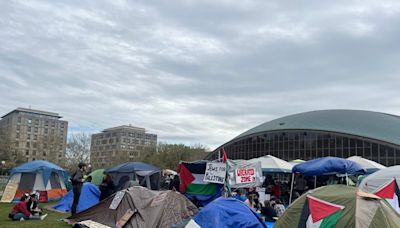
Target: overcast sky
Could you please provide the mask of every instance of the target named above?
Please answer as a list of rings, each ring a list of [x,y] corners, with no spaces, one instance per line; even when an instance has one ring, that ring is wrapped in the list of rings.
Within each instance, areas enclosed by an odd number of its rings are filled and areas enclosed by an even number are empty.
[[[244,1],[122,1],[81,1],[31,1],[16,1],[2,1],[0,9],[0,113],[4,114],[18,107],[28,107],[60,113],[69,122],[70,132],[96,132],[106,128],[126,124],[143,127],[158,135],[159,141],[190,144],[199,143],[215,148],[248,129],[275,118],[304,111],[339,108],[372,110],[400,115],[400,1]]]

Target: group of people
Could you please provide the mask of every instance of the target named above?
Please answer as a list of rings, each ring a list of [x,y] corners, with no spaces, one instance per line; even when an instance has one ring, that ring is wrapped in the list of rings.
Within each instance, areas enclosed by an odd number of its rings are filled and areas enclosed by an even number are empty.
[[[20,202],[15,205],[12,210],[9,214],[9,218],[13,220],[13,221],[34,220],[43,220],[48,215],[46,214],[42,214],[42,210],[39,206],[39,193],[35,191],[30,194],[26,193],[25,193],[21,196],[20,201]]]
[[[255,191],[251,191],[247,192],[246,191],[245,189],[238,189],[235,193],[234,191],[233,197],[243,202],[250,207],[250,208],[259,213],[265,218],[265,221],[273,222],[283,214],[285,210],[285,206],[284,205],[280,199],[274,196],[270,196],[270,200],[265,200],[264,202],[260,202],[259,193]]]
[[[87,171],[87,167],[88,167],[85,163],[81,162],[80,164],[79,162],[78,168],[72,175],[70,180],[72,184],[73,188],[73,203],[71,209],[71,213],[72,215],[76,214],[76,211],[79,200],[80,197],[83,184],[86,181],[90,182],[90,179],[84,177],[91,171]],[[101,201],[102,200],[114,194],[117,189],[109,174],[105,174],[99,187],[100,192],[101,192],[99,200]]]

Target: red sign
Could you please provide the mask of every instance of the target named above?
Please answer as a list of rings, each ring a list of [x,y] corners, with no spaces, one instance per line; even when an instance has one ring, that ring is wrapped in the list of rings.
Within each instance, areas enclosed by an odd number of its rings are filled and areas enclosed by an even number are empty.
[[[235,172],[236,179],[236,183],[249,183],[256,182],[256,173],[255,168],[243,168],[241,169],[236,169]]]
[[[48,201],[48,196],[47,191],[39,191],[39,202],[43,203]]]

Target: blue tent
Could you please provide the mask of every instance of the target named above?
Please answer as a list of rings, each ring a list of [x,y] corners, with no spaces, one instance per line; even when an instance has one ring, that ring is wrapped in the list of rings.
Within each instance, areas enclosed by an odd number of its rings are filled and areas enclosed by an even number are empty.
[[[95,185],[91,183],[84,183],[82,188],[81,193],[77,207],[77,212],[79,212],[91,207],[99,202],[100,195],[100,191],[98,187]],[[56,205],[52,206],[55,210],[63,212],[67,212],[71,211],[71,209],[73,201],[73,193],[71,189]]]
[[[13,176],[16,173],[26,173],[39,172],[41,173],[43,177],[44,185],[46,186],[50,177],[52,172],[54,172],[58,174],[62,177],[63,177],[65,182],[67,181],[67,177],[68,175],[66,171],[60,167],[50,162],[43,160],[37,160],[29,162],[16,167],[11,170],[11,175],[9,176]]]
[[[252,228],[267,227],[258,215],[244,203],[238,200],[231,198],[224,198],[220,197],[209,204],[200,211],[194,218],[194,220],[200,227],[205,228],[241,228],[243,227]]]
[[[324,158],[319,158],[295,165],[292,170],[293,173],[300,173],[306,176],[315,176],[335,174],[364,174],[365,170],[361,166],[355,162],[346,159],[334,157],[322,157]]]

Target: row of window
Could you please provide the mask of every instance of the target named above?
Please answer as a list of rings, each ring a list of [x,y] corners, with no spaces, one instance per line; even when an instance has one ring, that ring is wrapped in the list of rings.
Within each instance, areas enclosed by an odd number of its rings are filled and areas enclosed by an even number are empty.
[[[139,144],[143,144],[148,145],[154,144],[157,142],[154,140],[142,140],[126,138],[122,138],[122,142],[125,143]],[[100,145],[101,144],[103,145],[108,144],[112,144],[117,143],[119,142],[119,138],[112,138],[108,139],[104,139],[100,141],[101,140],[96,140],[96,145]]]
[[[115,145],[100,146],[96,147],[96,146],[91,147],[94,149],[92,149],[93,151],[100,150],[98,151],[113,149],[117,149],[117,145],[113,144]],[[121,144],[120,147],[122,149],[127,149],[131,150],[135,149],[138,150],[142,150],[145,148],[142,146],[129,145]]]
[[[151,134],[142,133],[132,132],[122,132],[118,133],[114,132],[115,133],[100,134],[96,136],[96,137],[100,139],[105,138],[115,137],[119,136],[128,137],[142,139],[157,139],[157,135]]]
[[[55,127],[57,122],[58,123],[59,123],[60,128],[64,128],[65,127],[65,123],[56,121],[43,120],[37,119],[29,118],[22,120],[22,117],[18,117],[17,122],[19,124],[23,124],[23,123],[31,125],[29,124],[32,124],[37,125],[42,124],[46,127],[48,127],[50,124],[53,127]]]

